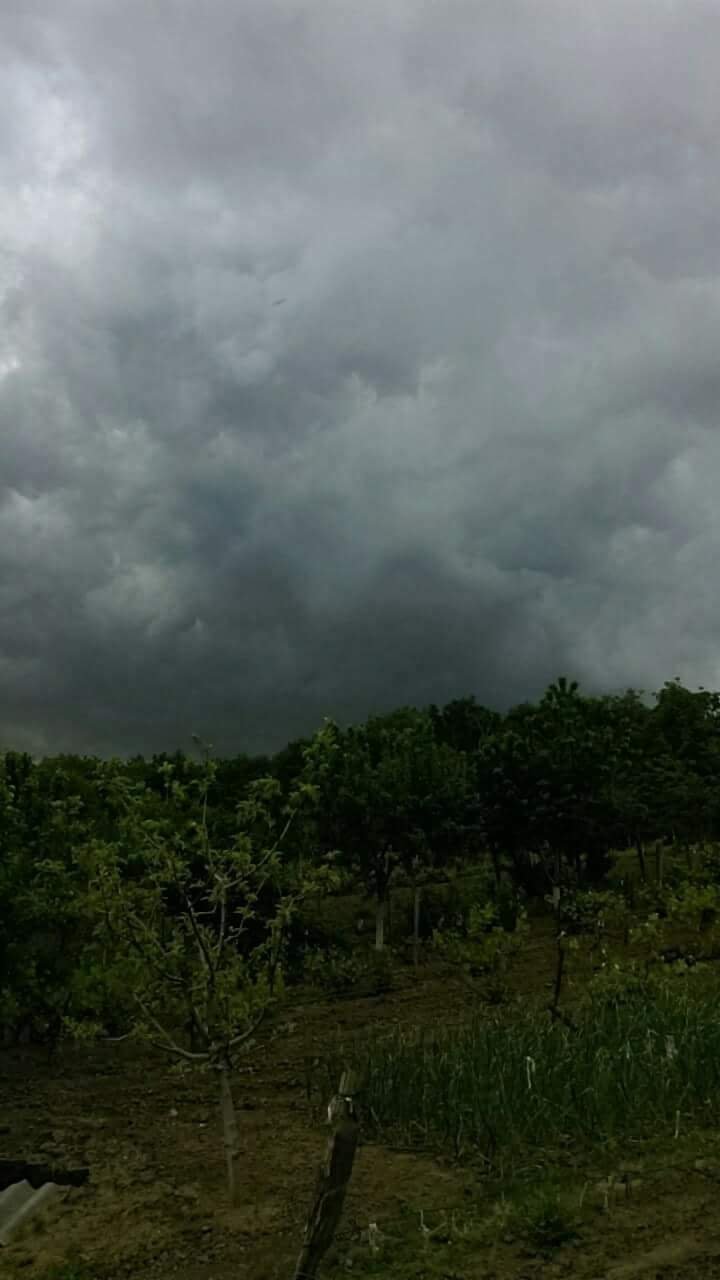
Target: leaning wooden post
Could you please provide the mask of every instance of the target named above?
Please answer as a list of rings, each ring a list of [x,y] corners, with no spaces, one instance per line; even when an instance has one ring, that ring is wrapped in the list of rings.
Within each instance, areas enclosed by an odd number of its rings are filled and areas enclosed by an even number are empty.
[[[359,1130],[355,1107],[354,1098],[359,1086],[359,1079],[355,1073],[346,1070],[342,1076],[338,1093],[332,1100],[328,1108],[328,1122],[333,1125],[333,1132],[328,1142],[324,1161],[320,1166],[315,1195],[305,1228],[302,1248],[295,1268],[293,1280],[315,1280],[320,1262],[333,1241],[341,1217],[343,1205],[353,1166],[357,1146]]]

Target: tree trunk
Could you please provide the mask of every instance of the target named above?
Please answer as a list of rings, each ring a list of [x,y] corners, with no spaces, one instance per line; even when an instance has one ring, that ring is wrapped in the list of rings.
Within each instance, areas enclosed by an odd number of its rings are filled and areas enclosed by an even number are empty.
[[[552,894],[552,900],[557,932],[559,936],[561,929],[561,888],[559,884],[554,884]]]
[[[384,947],[389,890],[392,871],[392,854],[390,849],[386,849],[383,855],[377,857],[374,868],[374,880],[376,899],[376,918],[375,951],[382,951]]]
[[[692,848],[690,844],[686,843],[683,846],[685,856],[686,864],[688,871],[692,873],[694,870]]]
[[[661,841],[655,848],[655,860],[656,882],[661,889],[663,885],[664,869],[664,845]]]
[[[387,901],[386,895],[384,892],[382,896],[378,895],[376,902],[376,918],[375,947],[376,951],[382,951],[384,947],[386,909]]]
[[[237,1165],[239,1158],[239,1148],[237,1119],[231,1090],[228,1065],[220,1067],[220,1093],[224,1148],[226,1164],[228,1189],[230,1204],[234,1207],[237,1202]]]
[[[490,851],[494,874],[497,888],[500,888],[502,880],[499,850],[493,845]]]
[[[358,1140],[358,1127],[353,1098],[359,1083],[353,1073],[345,1072],[341,1080],[339,1092],[328,1107],[328,1119],[335,1129],[328,1143],[325,1158],[319,1170],[315,1196],[305,1228],[302,1248],[296,1266],[293,1280],[315,1280],[320,1262],[332,1243],[341,1215],[345,1197],[352,1171]]]
[[[415,883],[413,893],[413,965],[416,970],[419,964],[419,939],[420,919],[421,897],[421,887]]]
[[[643,844],[640,837],[636,837],[635,845],[638,857],[641,879],[643,883],[647,883],[647,872]]]
[[[583,855],[579,852],[575,852],[574,858],[575,864],[577,885],[579,889],[582,889],[584,882],[584,872]]]
[[[551,1010],[553,1017],[557,1016],[561,997],[565,963],[565,949],[559,933],[556,942],[557,947],[556,958],[556,969]]]
[[[557,936],[557,951],[556,970],[552,1002],[549,1007],[549,1011],[553,1020],[558,1021],[573,1032],[577,1031],[577,1026],[569,1016],[560,1010],[560,1004],[566,956],[562,935]]]

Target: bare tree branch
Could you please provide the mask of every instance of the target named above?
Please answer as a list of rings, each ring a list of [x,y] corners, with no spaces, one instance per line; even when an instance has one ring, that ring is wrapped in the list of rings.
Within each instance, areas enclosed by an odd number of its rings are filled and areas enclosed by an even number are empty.
[[[209,973],[214,979],[215,971],[215,966],[201,933],[194,907],[188,894],[184,892],[184,897],[191,926],[200,955],[201,959],[205,962]]]
[[[238,1047],[252,1036],[262,1023],[267,1013],[267,1006],[265,1006],[248,1029],[242,1033],[230,1040],[227,1047],[229,1052]]]
[[[169,1033],[152,1013],[140,996],[136,994],[135,999],[147,1018],[163,1038],[163,1043],[152,1042],[156,1047],[175,1054],[186,1060],[195,1062],[208,1060],[208,1053],[195,1053],[185,1050],[175,1042]]]

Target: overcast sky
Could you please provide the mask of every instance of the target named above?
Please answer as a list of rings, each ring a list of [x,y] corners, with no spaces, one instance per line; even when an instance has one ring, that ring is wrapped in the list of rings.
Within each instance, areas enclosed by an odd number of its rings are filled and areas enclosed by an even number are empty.
[[[710,0],[195,0],[0,0],[0,744],[37,751],[146,752],[187,745],[196,731],[222,751],[273,749],[332,715],[344,721],[404,703],[442,702],[469,693],[498,708],[536,694],[561,672],[593,689],[658,688],[667,677],[720,688],[720,6]]]

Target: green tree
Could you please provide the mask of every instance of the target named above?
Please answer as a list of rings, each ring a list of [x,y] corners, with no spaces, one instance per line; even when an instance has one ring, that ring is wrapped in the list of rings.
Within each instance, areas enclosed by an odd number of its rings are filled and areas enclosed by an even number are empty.
[[[8,753],[0,763],[0,1015],[0,1022],[6,1036],[39,1038],[54,1046],[62,1033],[67,1019],[77,1014],[86,999],[84,975],[91,963],[89,940],[89,914],[86,871],[76,852],[87,839],[88,828],[84,801],[74,793],[56,799],[42,793],[43,772]],[[68,776],[58,770],[55,794],[64,791]]]
[[[441,709],[433,705],[428,710],[437,742],[451,747],[456,751],[471,755],[478,750],[484,740],[499,729],[502,723],[502,715],[479,705],[474,697],[453,699]]]
[[[135,1010],[130,1030],[184,1063],[213,1070],[218,1076],[229,1192],[234,1202],[239,1151],[237,1122],[230,1077],[240,1055],[249,1050],[261,1023],[283,990],[281,967],[284,931],[300,896],[309,886],[292,881],[283,859],[283,839],[289,823],[273,840],[274,819],[265,810],[263,800],[277,785],[274,780],[256,784],[241,813],[245,823],[226,847],[214,846],[209,837],[206,802],[216,767],[208,756],[203,764],[204,780],[197,817],[186,817],[187,788],[168,770],[168,812],[160,819],[147,817],[132,790],[127,790],[123,828],[116,842],[95,842],[92,851],[94,867],[91,890],[96,919],[96,940],[109,950],[112,977],[130,994]]]
[[[538,704],[523,704],[508,713],[498,731],[484,739],[475,757],[478,790],[490,847],[499,877],[503,852],[510,857],[514,878],[528,893],[539,893],[551,883],[558,887],[568,879],[599,881],[607,869],[613,841],[612,814],[609,796],[610,778],[618,772],[613,725],[606,699],[582,696],[576,683],[561,678],[550,686]]]
[[[416,880],[419,867],[447,855],[462,828],[468,797],[467,761],[460,753],[435,740],[431,718],[425,713],[408,708],[388,715],[370,718],[366,723],[342,731],[331,721],[318,733],[306,753],[304,780],[315,794],[318,816],[318,836],[321,849],[339,851],[376,899],[376,950],[383,949],[387,898],[393,874],[402,863]]]

